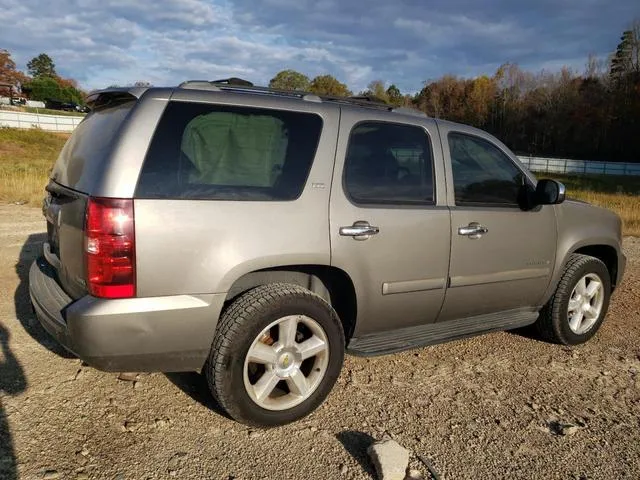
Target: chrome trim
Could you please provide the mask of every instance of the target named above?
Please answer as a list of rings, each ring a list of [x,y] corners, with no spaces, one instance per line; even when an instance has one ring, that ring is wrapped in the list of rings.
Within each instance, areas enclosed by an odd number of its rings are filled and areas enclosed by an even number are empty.
[[[340,227],[339,232],[340,236],[350,236],[359,239],[360,236],[363,239],[369,238],[371,235],[375,235],[379,233],[379,228],[375,226],[371,226],[368,222],[364,221],[357,221],[351,226],[346,226]]]
[[[476,222],[471,222],[468,226],[464,227],[458,227],[458,234],[462,236],[467,236],[471,239],[477,239],[488,232],[488,228],[485,227]]]
[[[557,181],[559,190],[558,195],[557,202],[558,204],[564,202],[566,198],[566,186],[562,183]]]

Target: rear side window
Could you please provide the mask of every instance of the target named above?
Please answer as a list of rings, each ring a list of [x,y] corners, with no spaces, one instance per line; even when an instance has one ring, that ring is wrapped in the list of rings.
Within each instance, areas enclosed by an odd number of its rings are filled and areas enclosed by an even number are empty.
[[[51,174],[51,178],[57,182],[72,189],[87,193],[91,192],[93,184],[100,174],[100,170],[116,139],[121,126],[135,104],[135,100],[93,111],[78,125],[60,153]]]
[[[171,102],[167,107],[155,133],[142,170],[136,192],[138,198],[216,199],[223,200],[293,200],[301,194],[315,155],[322,127],[322,120],[317,114],[231,106],[176,102]]]
[[[434,203],[433,172],[433,164],[429,138],[424,129],[414,126],[380,122],[362,122],[354,127],[351,132],[345,164],[345,191],[355,204],[394,204],[421,205]]]

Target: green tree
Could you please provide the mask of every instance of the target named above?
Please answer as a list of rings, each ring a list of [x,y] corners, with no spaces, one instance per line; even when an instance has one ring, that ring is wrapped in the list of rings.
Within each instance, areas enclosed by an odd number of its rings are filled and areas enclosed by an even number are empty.
[[[396,106],[401,106],[405,104],[405,100],[399,89],[395,84],[392,84],[387,88],[386,93],[389,103]]]
[[[27,67],[28,71],[32,77],[56,77],[55,65],[52,59],[46,53],[42,53],[32,59],[27,63]]]
[[[640,73],[640,20],[635,20],[628,30],[624,31],[616,50],[611,60],[610,74],[613,78],[618,80],[628,75],[632,74],[636,75]]]
[[[310,81],[307,76],[294,70],[289,69],[278,72],[270,81],[268,86],[271,88],[285,90],[304,91],[308,91],[310,87]]]
[[[339,81],[331,75],[322,75],[314,78],[311,82],[309,90],[314,94],[339,97],[347,97],[352,95],[352,93],[347,86]]]
[[[50,99],[61,100],[62,90],[56,79],[48,76],[40,76],[35,78],[27,84],[25,85],[24,90],[28,92],[30,100],[43,101]]]

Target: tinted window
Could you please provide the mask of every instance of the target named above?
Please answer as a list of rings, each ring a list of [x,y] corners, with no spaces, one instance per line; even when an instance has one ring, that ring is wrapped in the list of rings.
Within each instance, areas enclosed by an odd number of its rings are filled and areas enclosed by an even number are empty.
[[[450,133],[448,137],[452,166],[456,204],[461,205],[485,204],[508,205],[517,205],[519,195],[524,178],[522,173],[510,158],[505,155],[501,150],[489,142],[479,138],[459,133]]]
[[[315,154],[322,126],[322,119],[315,114],[240,107],[173,102],[168,105],[156,131],[141,173],[136,196],[144,198],[220,199],[225,200],[293,200],[301,194]]]
[[[79,191],[90,193],[101,168],[115,141],[121,126],[135,104],[134,100],[111,107],[95,110],[85,117],[76,128],[59,155],[52,172],[51,177],[59,183]]]
[[[375,122],[365,122],[357,125],[351,132],[345,164],[345,185],[347,193],[356,204],[430,204],[434,201],[432,160],[429,139],[425,131],[421,128],[413,126]]]

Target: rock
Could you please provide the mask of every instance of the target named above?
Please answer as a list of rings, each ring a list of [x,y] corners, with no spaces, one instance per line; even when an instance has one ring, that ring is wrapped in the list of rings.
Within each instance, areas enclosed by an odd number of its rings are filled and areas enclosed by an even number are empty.
[[[133,387],[136,389],[138,389],[142,387],[142,382],[135,380],[133,383]]]
[[[348,472],[348,467],[344,464],[343,463],[340,467],[340,474],[342,475],[346,475]]]
[[[562,435],[570,436],[575,434],[576,433],[580,430],[580,427],[576,425],[564,425],[562,429]]]
[[[167,420],[163,419],[159,418],[161,419],[155,419],[154,422],[155,427],[160,429],[166,427],[167,423]]]
[[[89,477],[87,473],[81,472],[82,473],[78,473],[76,477],[76,480],[89,480]]]
[[[409,460],[409,451],[404,448],[393,439],[388,439],[376,442],[369,447],[367,451],[375,467],[379,480],[404,480]]]
[[[256,439],[261,437],[262,435],[262,433],[261,432],[252,430],[253,431],[249,431],[248,436],[251,439]]]
[[[138,379],[139,378],[139,374],[134,372],[123,372],[119,374],[118,379],[123,381],[132,382]]]
[[[85,371],[81,368],[79,369],[78,369],[74,376],[73,375],[72,380],[77,380],[83,376],[84,372]]]
[[[424,478],[422,474],[419,470],[411,469],[408,473],[405,479],[406,480],[424,480]]]
[[[58,471],[54,470],[49,470],[45,471],[43,476],[43,480],[53,480],[58,479],[62,476],[61,475]]]
[[[167,466],[168,473],[173,476],[175,476],[178,470],[181,466],[186,456],[186,452],[178,452],[172,456],[169,460]]]
[[[83,447],[81,451],[80,450],[81,455],[86,457],[89,453],[89,450],[85,447]]]

